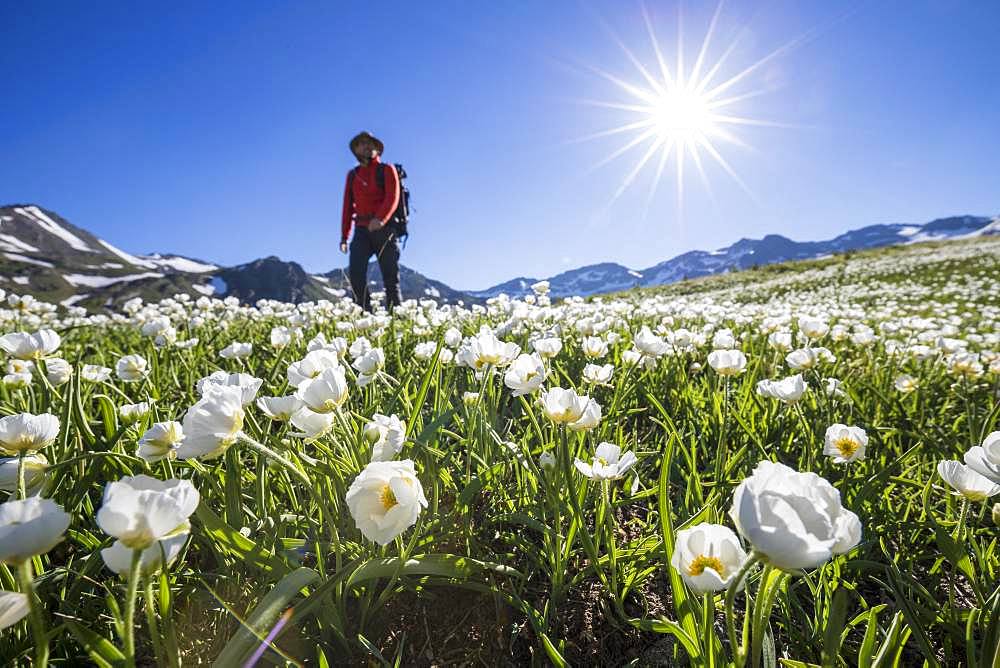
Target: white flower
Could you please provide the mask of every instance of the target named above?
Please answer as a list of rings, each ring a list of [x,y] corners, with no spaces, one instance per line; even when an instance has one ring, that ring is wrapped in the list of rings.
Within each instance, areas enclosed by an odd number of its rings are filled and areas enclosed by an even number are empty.
[[[556,387],[543,392],[539,398],[539,402],[545,415],[556,424],[567,424],[580,419],[590,398],[585,395],[579,395],[573,390]]]
[[[588,428],[595,426],[601,415],[600,406],[587,395],[578,395],[574,390],[555,387],[541,393],[539,397],[539,402],[546,417],[558,424],[565,424],[570,428]]]
[[[34,361],[30,360],[21,360],[14,357],[7,361],[6,370],[8,374],[29,374],[33,373],[36,366]]]
[[[0,562],[10,564],[18,564],[32,557],[46,553],[62,540],[64,534],[70,523],[70,515],[52,500],[38,497],[32,497],[23,500],[9,501],[0,505]]]
[[[173,479],[164,481],[144,475],[124,477],[120,480],[106,484],[102,505],[97,514],[97,523],[104,532],[117,539],[111,547],[102,550],[102,557],[109,568],[118,573],[127,573],[130,567],[133,550],[142,550],[140,568],[143,573],[149,573],[162,565],[161,553],[166,553],[168,563],[177,555],[190,529],[189,517],[197,508],[201,496],[190,481]]]
[[[596,480],[612,480],[621,478],[637,461],[635,454],[630,451],[621,456],[621,450],[619,446],[606,442],[602,442],[597,447],[592,463],[588,464],[580,459],[575,459],[575,467],[586,477]]]
[[[544,451],[539,456],[539,462],[540,466],[544,469],[551,469],[555,467],[556,463],[554,454],[550,451]]]
[[[30,386],[33,378],[31,372],[26,372],[22,373],[16,373],[3,375],[3,385],[10,390],[19,390],[24,389]]]
[[[143,419],[150,411],[150,406],[148,402],[141,402],[134,404],[123,404],[118,409],[119,417],[124,424],[133,424]]]
[[[116,364],[116,373],[119,379],[128,382],[133,382],[142,380],[148,373],[148,363],[145,358],[140,355],[134,354],[121,357]]]
[[[372,344],[365,336],[358,337],[350,346],[349,352],[353,360],[362,356],[372,348]]]
[[[836,423],[828,427],[825,433],[825,442],[823,454],[831,457],[834,463],[839,464],[863,460],[868,440],[867,435],[863,428]]]
[[[555,337],[550,337],[536,340],[532,342],[532,347],[539,356],[544,359],[550,359],[555,357],[561,351],[563,344],[559,338]]]
[[[803,348],[791,352],[787,354],[785,359],[790,368],[794,370],[810,369],[817,365],[820,358],[816,349],[810,348]]]
[[[825,321],[819,319],[809,318],[799,318],[799,329],[804,335],[811,339],[819,339],[826,335],[829,331],[830,327]]]
[[[600,337],[594,336],[588,336],[583,339],[581,343],[581,349],[586,357],[592,359],[596,359],[604,357],[608,352],[608,343]]]
[[[458,363],[479,371],[491,365],[500,367],[510,364],[520,352],[520,348],[517,344],[501,342],[491,330],[484,325],[476,336],[470,338],[460,349],[457,355]]]
[[[291,432],[292,436],[309,440],[314,440],[325,434],[333,425],[335,417],[334,413],[317,413],[304,406],[291,415],[290,422],[294,427],[302,431],[295,432]]]
[[[340,360],[336,352],[323,349],[318,349],[309,352],[302,360],[293,363],[288,366],[287,373],[289,384],[296,388],[300,387],[303,383],[316,377],[326,369],[341,367]]]
[[[452,348],[456,348],[462,343],[462,334],[456,327],[449,327],[444,334],[444,340],[446,345]]]
[[[533,392],[539,389],[547,376],[547,372],[542,357],[538,354],[529,354],[521,353],[508,368],[504,375],[504,382],[507,387],[513,390],[513,396],[519,396]]]
[[[719,329],[714,335],[712,341],[713,348],[720,349],[734,349],[738,343],[733,333],[730,329]]]
[[[60,336],[54,331],[50,329],[43,329],[31,334],[20,332],[7,334],[0,337],[0,348],[12,356],[22,360],[37,359],[48,356],[57,350],[61,342]]]
[[[139,567],[141,576],[147,576],[159,570],[164,562],[164,557],[167,564],[171,563],[176,559],[188,537],[190,530],[177,531],[156,541],[148,547],[142,550]],[[123,576],[127,576],[130,572],[133,550],[128,547],[120,540],[116,540],[110,547],[101,550],[101,556],[109,570]]]
[[[278,397],[259,397],[256,401],[258,407],[270,418],[275,421],[286,422],[290,420],[291,416],[301,409],[304,405],[301,399],[293,395]]]
[[[583,413],[580,418],[571,423],[567,424],[567,428],[573,431],[584,431],[592,429],[598,425],[602,416],[602,410],[600,405],[593,399],[589,399],[586,404]]]
[[[918,381],[913,376],[906,374],[901,374],[895,379],[894,384],[895,389],[900,392],[906,394],[913,392],[919,387]]]
[[[219,353],[220,357],[227,359],[240,359],[248,357],[252,354],[252,343],[234,342],[224,348]]]
[[[358,377],[357,381],[359,386],[363,387],[373,380],[384,366],[385,362],[385,354],[382,349],[377,347],[370,349],[360,356],[355,359],[352,366],[358,373]]]
[[[177,447],[184,437],[182,424],[176,421],[156,422],[145,432],[138,442],[137,456],[150,463],[175,457]]]
[[[64,384],[69,381],[73,373],[73,369],[72,365],[62,358],[50,358],[45,361],[45,371],[47,380],[54,386],[58,386]]]
[[[184,459],[201,458],[211,459],[220,456],[238,439],[242,429],[245,415],[242,403],[242,392],[239,387],[210,384],[205,387],[201,399],[187,411],[183,419],[184,438],[177,450],[177,456]]]
[[[993,482],[990,478],[985,477],[972,468],[954,460],[947,460],[938,462],[937,471],[941,478],[956,491],[956,495],[960,495],[971,501],[983,501],[995,495],[1000,494],[1000,483]]]
[[[94,383],[107,381],[111,377],[112,370],[109,368],[97,365],[87,364],[82,367],[81,374],[81,379]]]
[[[97,514],[97,523],[104,532],[120,541],[129,549],[145,549],[156,541],[177,531],[188,528],[188,519],[198,506],[200,495],[190,481],[173,479],[164,481],[145,475],[125,476],[118,481],[108,483],[105,488],[102,505]]]
[[[787,331],[776,331],[769,334],[768,339],[769,346],[776,351],[783,352],[790,350],[792,345],[792,333]]]
[[[21,413],[0,418],[0,451],[12,454],[42,449],[53,443],[59,434],[60,428],[59,419],[54,415],[47,413],[36,415],[29,413]]]
[[[708,363],[719,374],[725,376],[734,376],[743,373],[746,367],[747,359],[744,353],[739,350],[732,349],[728,350],[715,350],[708,355]]]
[[[411,460],[397,461],[373,461],[366,466],[352,483],[346,494],[346,502],[358,528],[366,538],[384,546],[416,522],[422,507],[426,508],[428,504]]]
[[[644,357],[657,358],[664,354],[668,351],[668,344],[661,338],[653,334],[649,327],[644,325],[639,332],[634,338],[633,342],[636,348]]]
[[[800,400],[808,387],[801,374],[796,375],[776,381],[766,379],[759,381],[756,387],[758,394],[779,400],[785,403],[794,403]]]
[[[269,339],[273,348],[277,349],[281,349],[287,346],[293,339],[293,334],[290,328],[283,326],[276,326],[271,329]]]
[[[414,348],[413,355],[415,359],[423,361],[428,361],[433,358],[438,346],[438,344],[432,341],[419,342]]]
[[[727,589],[736,575],[748,558],[736,534],[724,525],[702,523],[677,532],[671,566],[681,575],[682,579],[695,594],[699,595]],[[738,590],[742,590],[745,584],[745,580],[737,584]]]
[[[600,385],[609,386],[615,367],[611,364],[598,365],[594,364],[586,364],[582,372],[584,382],[596,385]]]
[[[372,444],[372,454],[371,461],[388,461],[394,458],[401,450],[404,443],[406,430],[405,422],[399,419],[395,414],[388,416],[376,413],[364,429],[365,438]]]
[[[256,395],[263,383],[262,379],[243,373],[229,373],[219,370],[199,380],[196,384],[197,391],[203,396],[207,387],[214,386],[227,386],[240,388],[241,393],[241,404],[246,406],[253,402]]]
[[[469,406],[473,406],[478,403],[480,394],[478,392],[464,391],[462,397],[464,405]]]
[[[976,472],[995,483],[1000,483],[1000,431],[993,431],[985,438],[981,446],[976,446],[970,449],[964,456],[965,463]]]
[[[843,383],[838,379],[830,377],[832,378],[824,378],[825,388],[825,392],[827,396],[835,398],[845,398],[847,395],[843,388]]]
[[[856,514],[842,507],[839,493],[828,481],[813,473],[800,473],[782,464],[762,460],[751,476],[740,483],[734,492],[730,514],[739,532],[771,565],[785,570],[808,569],[819,566],[834,555],[847,552],[860,542],[861,524]]]
[[[25,455],[23,462],[26,493],[32,495],[40,491],[46,479],[46,473],[49,463],[46,457],[39,453]],[[4,491],[13,492],[17,491],[19,457],[0,458],[0,490]]]
[[[339,408],[346,401],[348,394],[348,385],[343,366],[325,368],[318,376],[300,385],[295,395],[311,410],[318,413],[329,413]]]
[[[30,613],[30,603],[27,595],[23,593],[8,591],[0,591],[0,630],[5,629],[15,624]]]

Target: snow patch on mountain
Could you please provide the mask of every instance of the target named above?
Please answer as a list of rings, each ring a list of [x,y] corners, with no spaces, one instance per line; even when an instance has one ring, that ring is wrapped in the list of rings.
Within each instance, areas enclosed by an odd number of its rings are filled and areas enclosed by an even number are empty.
[[[69,307],[89,297],[89,293],[82,293],[73,295],[59,302],[63,307]]]
[[[210,285],[214,291],[214,294],[219,295],[224,295],[228,290],[228,286],[225,280],[218,276],[213,276],[210,281]]]
[[[31,264],[48,268],[53,268],[54,264],[44,261],[28,257],[16,253],[6,252],[5,251],[4,256],[12,260],[24,263]]]
[[[72,285],[77,287],[81,286],[94,287],[98,288],[122,282],[130,282],[147,278],[163,278],[163,273],[148,272],[139,274],[109,277],[95,275],[69,274],[63,275],[63,278]]]
[[[14,211],[36,223],[46,231],[62,240],[76,250],[87,252],[99,252],[89,246],[81,239],[54,221],[36,206],[29,206],[27,207],[16,207]]]
[[[22,251],[27,252],[40,252],[37,248],[11,235],[4,234],[0,234],[0,249],[16,252]]]
[[[157,267],[154,263],[145,261],[124,251],[101,239],[97,241],[106,249],[112,253],[130,264],[148,269],[156,269]]]
[[[142,257],[155,267],[161,269],[165,268],[184,273],[205,273],[217,270],[219,267],[213,264],[202,262],[179,256],[163,256],[159,254],[152,254]]]

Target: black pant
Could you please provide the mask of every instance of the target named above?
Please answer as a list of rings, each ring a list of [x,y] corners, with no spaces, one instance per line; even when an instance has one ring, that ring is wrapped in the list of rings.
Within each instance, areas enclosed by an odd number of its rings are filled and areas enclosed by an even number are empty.
[[[356,226],[350,247],[349,266],[349,276],[354,294],[355,301],[367,311],[371,312],[370,292],[367,281],[367,270],[369,261],[372,255],[376,256],[381,272],[386,295],[386,303],[389,310],[401,303],[401,292],[399,282],[399,267],[400,247],[393,231],[386,227],[371,233],[366,227]]]

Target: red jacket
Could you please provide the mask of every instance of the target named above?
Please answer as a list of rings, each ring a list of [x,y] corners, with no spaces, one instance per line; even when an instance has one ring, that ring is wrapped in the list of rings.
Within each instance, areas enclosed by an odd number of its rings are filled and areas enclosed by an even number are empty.
[[[358,226],[367,227],[370,219],[374,216],[385,222],[397,207],[400,193],[398,180],[395,168],[390,163],[384,166],[384,189],[379,189],[376,180],[376,169],[380,163],[378,155],[366,165],[358,165],[353,180],[349,171],[345,187],[342,220],[342,242],[346,242],[351,230],[352,218]]]

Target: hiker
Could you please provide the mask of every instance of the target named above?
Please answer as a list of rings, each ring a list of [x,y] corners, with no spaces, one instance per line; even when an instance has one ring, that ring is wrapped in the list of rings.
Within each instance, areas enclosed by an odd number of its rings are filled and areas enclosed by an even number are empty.
[[[399,280],[399,265],[400,249],[396,227],[389,224],[400,203],[400,182],[394,165],[379,162],[385,146],[381,141],[367,132],[361,132],[350,140],[349,148],[360,164],[348,173],[344,196],[340,250],[344,253],[348,252],[348,238],[353,222],[354,234],[350,244],[349,275],[355,301],[367,311],[372,310],[367,278],[367,267],[372,254],[376,256],[381,272],[386,295],[386,305],[390,311],[402,301]]]

